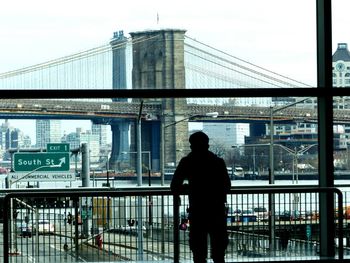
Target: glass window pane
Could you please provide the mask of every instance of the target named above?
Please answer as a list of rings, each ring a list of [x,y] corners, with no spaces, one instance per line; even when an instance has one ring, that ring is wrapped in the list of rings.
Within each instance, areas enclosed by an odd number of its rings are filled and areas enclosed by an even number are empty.
[[[276,183],[283,184],[291,181],[296,184],[300,180],[318,180],[318,166],[317,105],[316,98],[289,98],[218,98],[190,98],[164,98],[144,99],[141,116],[142,172],[146,175],[149,171],[160,179],[161,156],[164,151],[164,164],[167,171],[173,171],[181,158],[190,152],[188,136],[195,131],[202,130],[210,136],[210,150],[224,158],[231,172],[241,168],[241,177],[235,178],[238,174],[231,173],[232,179],[259,179],[264,184],[268,184],[271,153],[273,156],[273,162]],[[107,170],[112,179],[118,181],[118,176],[127,176],[136,177],[136,163],[137,143],[136,122],[141,104],[139,100],[115,101],[103,101],[68,99],[64,100],[29,99],[27,100],[1,100],[1,105],[6,105],[6,109],[2,109],[2,117],[7,119],[1,121],[1,143],[3,166],[18,173],[18,166],[11,161],[17,151],[50,151],[46,148],[51,144],[69,144],[70,151],[77,152],[70,159],[70,173],[81,169],[81,154],[78,150],[83,143],[88,143],[90,150],[90,168],[95,175],[105,177]],[[343,136],[338,136],[336,141],[340,148],[344,148]],[[49,186],[51,182],[41,182],[42,187]],[[163,99],[164,115],[161,110],[160,101]],[[274,145],[274,152],[270,153],[270,143]],[[273,142],[269,134],[273,127]],[[164,148],[161,137],[164,132]],[[272,114],[273,126],[271,124],[271,110]],[[102,183],[94,181],[98,186]],[[26,165],[22,159],[21,164]]]
[[[55,14],[51,16],[46,12],[29,12],[34,6],[9,6],[1,16],[6,33],[0,52],[2,60],[0,68],[0,89],[92,89],[169,88],[245,88],[316,87],[316,34],[315,1],[307,1],[299,0],[283,2],[276,0],[261,1],[257,0],[229,2],[220,0],[214,4],[202,3],[198,15],[198,4],[185,2],[172,6],[156,1],[138,4],[136,10],[133,2],[124,3],[122,12],[118,12],[118,21],[124,21],[120,28],[115,28],[115,21],[109,18],[115,16],[114,10],[121,10],[117,2],[86,9],[85,16],[79,20],[80,5],[70,6],[70,10],[79,23],[72,21],[66,10],[53,9],[41,5],[42,10],[47,9]],[[63,23],[61,27],[48,18],[57,16],[62,21],[71,21],[71,26]],[[25,36],[18,34],[22,28],[20,23],[26,23]],[[86,16],[95,22],[92,30],[83,35],[91,25]],[[42,24],[55,30],[43,30]],[[149,6],[157,6],[157,10],[150,10]],[[24,16],[18,15],[23,12]]]
[[[350,39],[347,32],[348,32],[347,25],[349,22],[349,16],[347,15],[347,11],[350,7],[350,3],[345,0],[341,0],[337,1],[332,1],[332,24],[333,58],[333,86],[341,88],[344,87],[350,87],[350,83],[346,76],[350,74],[350,56],[349,47]]]

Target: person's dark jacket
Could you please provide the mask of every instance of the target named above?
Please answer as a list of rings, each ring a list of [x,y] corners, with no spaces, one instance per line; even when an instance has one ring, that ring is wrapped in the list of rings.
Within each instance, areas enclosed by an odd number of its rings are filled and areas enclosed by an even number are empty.
[[[196,153],[192,152],[182,159],[181,160],[175,172],[171,185],[171,189],[174,193],[178,193],[185,188],[188,188],[190,208],[190,212],[198,214],[204,214],[211,210],[211,211],[215,211],[215,209],[222,209],[226,202],[226,196],[231,186],[230,180],[224,160],[218,157],[210,151],[203,151],[205,152]],[[188,181],[188,186],[184,186],[185,181]]]

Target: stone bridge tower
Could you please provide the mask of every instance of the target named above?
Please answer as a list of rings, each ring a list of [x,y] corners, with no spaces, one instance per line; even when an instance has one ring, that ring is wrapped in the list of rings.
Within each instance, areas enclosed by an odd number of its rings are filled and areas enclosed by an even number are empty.
[[[114,32],[113,38],[110,42],[113,54],[113,60],[112,85],[113,89],[128,89],[128,70],[127,65],[128,49],[130,49],[127,39],[124,35],[123,31]],[[124,160],[127,156],[122,153],[125,152],[129,152],[129,134],[130,120],[124,119],[116,119],[109,123],[111,125],[112,135],[112,150],[110,158],[108,163],[109,165],[108,169],[120,169],[120,162]],[[112,101],[125,101],[128,99],[113,98]]]
[[[133,56],[132,85],[134,89],[185,89],[184,45],[184,38],[185,30],[177,29],[161,29],[130,33],[132,38]],[[188,150],[188,125],[187,121],[181,122],[175,125],[173,123],[186,117],[186,99],[158,99],[156,98],[151,101],[162,104],[163,116],[159,116],[158,121],[148,122],[143,122],[142,126],[147,127],[148,131],[143,130],[142,135],[143,151],[151,151],[153,167],[159,167],[160,147],[160,136],[152,136],[150,133],[156,129],[160,130],[160,121],[164,119],[165,135],[165,141],[164,145],[165,157],[164,165],[176,165],[179,159],[182,154],[179,150]],[[145,104],[151,100],[144,100]]]

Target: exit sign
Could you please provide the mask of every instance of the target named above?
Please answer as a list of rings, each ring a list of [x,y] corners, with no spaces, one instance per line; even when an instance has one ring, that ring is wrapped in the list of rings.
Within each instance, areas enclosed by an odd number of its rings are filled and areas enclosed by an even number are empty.
[[[47,146],[47,152],[69,152],[70,150],[69,144],[67,143],[48,143]]]
[[[68,152],[42,153],[14,153],[14,169],[16,172],[21,171],[32,171],[36,170],[41,171],[69,171],[70,167],[70,161]]]

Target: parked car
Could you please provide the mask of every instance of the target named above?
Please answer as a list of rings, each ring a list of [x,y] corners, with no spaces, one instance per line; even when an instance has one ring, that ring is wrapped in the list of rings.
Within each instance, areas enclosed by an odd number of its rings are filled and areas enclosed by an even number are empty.
[[[20,223],[18,224],[17,225],[17,233],[21,236],[25,238],[26,237],[27,237],[31,238],[32,236],[32,228],[26,223]]]
[[[38,222],[38,234],[54,234],[55,230],[54,224],[51,223],[47,220],[43,220]]]

